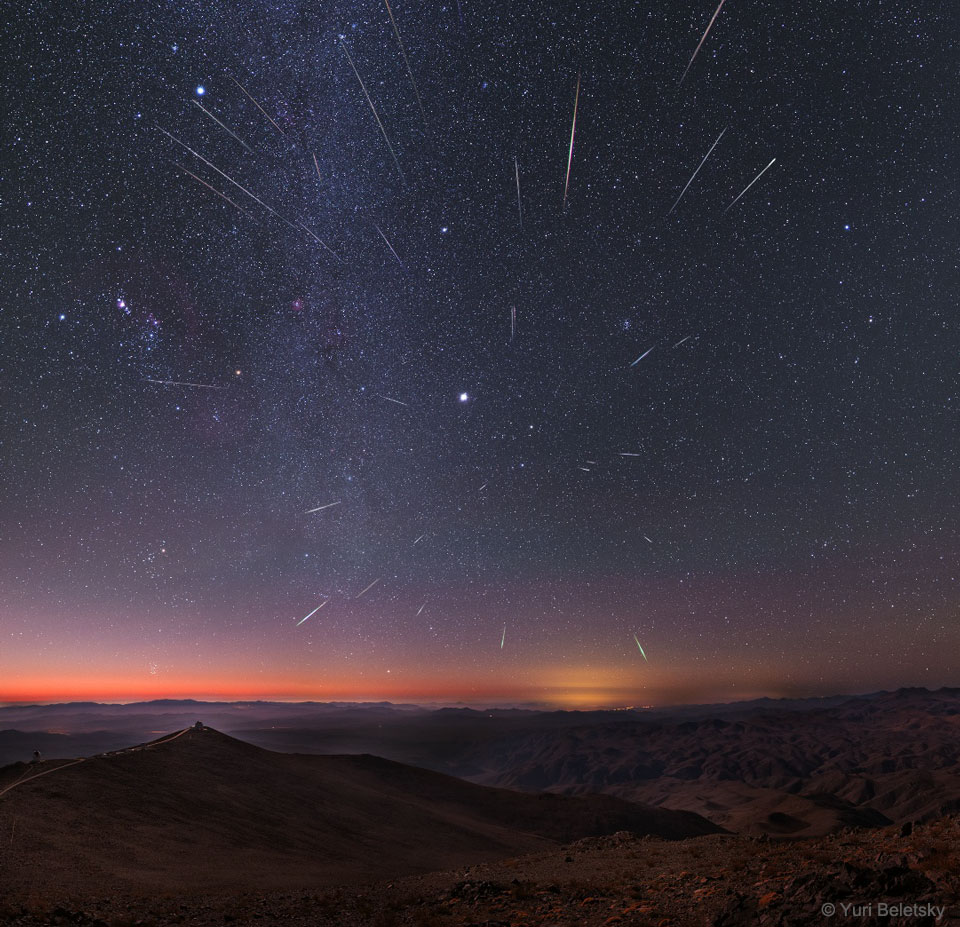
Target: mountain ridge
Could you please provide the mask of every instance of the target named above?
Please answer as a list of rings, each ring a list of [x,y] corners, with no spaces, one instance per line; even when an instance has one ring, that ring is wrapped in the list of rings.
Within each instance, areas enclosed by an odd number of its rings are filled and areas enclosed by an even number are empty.
[[[261,883],[278,888],[401,876],[549,848],[563,841],[622,830],[674,838],[720,832],[720,828],[695,814],[648,808],[610,796],[540,796],[481,786],[370,755],[312,756],[274,753],[207,727],[189,728],[146,744],[62,763],[51,761],[0,770],[0,789],[17,773],[24,779],[0,797],[0,827],[16,818],[22,868],[41,881],[52,880],[78,893],[92,886],[119,885],[130,891],[156,890],[171,883],[190,890],[239,890],[256,870]]]

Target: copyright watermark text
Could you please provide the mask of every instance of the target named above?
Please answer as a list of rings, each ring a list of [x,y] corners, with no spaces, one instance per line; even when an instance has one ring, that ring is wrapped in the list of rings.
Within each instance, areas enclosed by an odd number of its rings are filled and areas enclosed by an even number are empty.
[[[946,906],[940,906],[924,903],[885,902],[855,903],[841,903],[836,904],[828,902],[821,906],[821,913],[826,917],[837,915],[844,917],[933,917],[936,921],[940,921],[946,912]]]

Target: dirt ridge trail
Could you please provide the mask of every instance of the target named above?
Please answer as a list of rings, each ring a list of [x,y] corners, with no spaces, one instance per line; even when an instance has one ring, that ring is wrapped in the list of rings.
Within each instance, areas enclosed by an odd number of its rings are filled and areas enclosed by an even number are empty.
[[[0,798],[15,788],[41,777],[82,763],[89,759],[113,756],[134,752],[167,743],[186,733],[190,728],[185,728],[167,737],[155,741],[101,754],[97,754],[92,757],[81,757],[41,771],[15,781],[0,790]],[[46,762],[58,762],[52,760]]]

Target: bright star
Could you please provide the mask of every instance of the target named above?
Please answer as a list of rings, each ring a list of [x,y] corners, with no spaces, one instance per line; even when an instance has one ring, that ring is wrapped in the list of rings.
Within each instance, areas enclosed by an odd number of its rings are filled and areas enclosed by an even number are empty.
[[[467,402],[469,398],[469,397],[468,393],[464,392],[462,392],[459,396],[460,403],[461,402]]]
[[[196,95],[201,96],[205,94],[205,87],[202,85],[198,85],[196,89]]]

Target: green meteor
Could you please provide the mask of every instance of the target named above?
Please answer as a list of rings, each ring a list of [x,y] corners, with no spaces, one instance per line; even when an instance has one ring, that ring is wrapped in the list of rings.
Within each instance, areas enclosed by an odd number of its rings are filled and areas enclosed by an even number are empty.
[[[641,653],[645,661],[649,663],[649,661],[635,633],[634,638]]]

